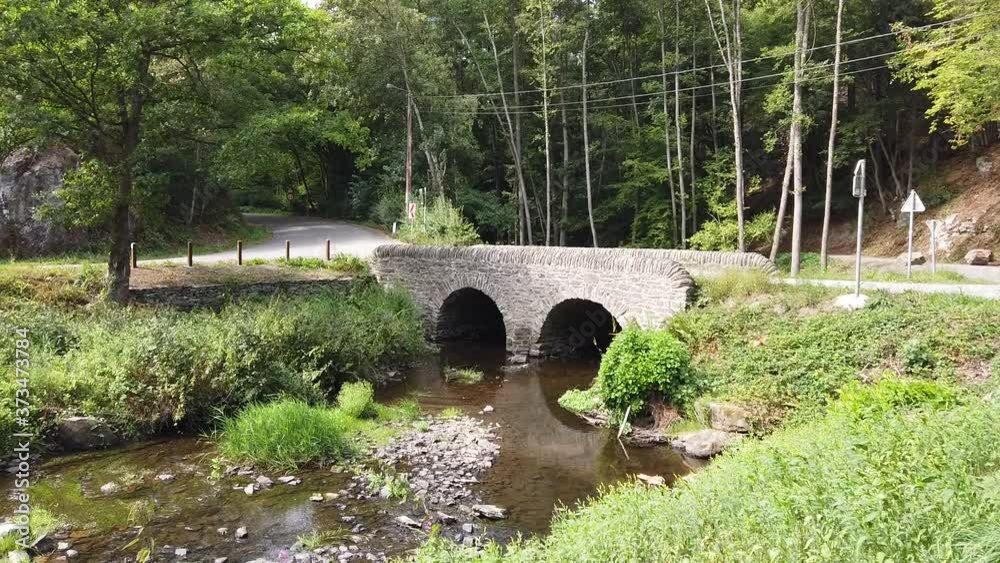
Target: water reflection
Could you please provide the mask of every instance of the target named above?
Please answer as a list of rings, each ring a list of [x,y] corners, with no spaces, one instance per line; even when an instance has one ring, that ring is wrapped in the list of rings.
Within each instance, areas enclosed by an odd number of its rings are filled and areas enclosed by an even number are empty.
[[[555,506],[571,505],[596,493],[600,485],[617,482],[634,473],[663,475],[669,483],[677,476],[690,472],[699,463],[685,458],[667,448],[624,448],[611,432],[592,427],[558,405],[558,399],[567,389],[588,387],[597,373],[597,361],[577,360],[546,360],[517,367],[504,367],[505,355],[503,349],[467,343],[448,343],[442,347],[440,355],[409,371],[407,380],[384,390],[387,399],[412,392],[424,409],[432,412],[455,406],[473,414],[489,403],[496,411],[481,416],[500,424],[501,453],[495,465],[484,477],[482,497],[510,509],[510,524],[527,533],[547,531]],[[445,367],[477,367],[485,372],[484,382],[474,385],[445,384],[441,375]]]

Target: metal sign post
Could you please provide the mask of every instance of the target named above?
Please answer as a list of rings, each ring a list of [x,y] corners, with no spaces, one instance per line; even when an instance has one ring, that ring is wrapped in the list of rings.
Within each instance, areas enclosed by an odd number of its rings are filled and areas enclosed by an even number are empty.
[[[854,172],[852,188],[852,193],[858,200],[857,238],[856,247],[855,272],[855,297],[860,297],[861,285],[862,248],[864,199],[866,194],[865,177],[865,160],[861,159],[856,164]]]
[[[932,274],[936,274],[936,237],[937,229],[941,221],[936,219],[932,219],[925,222],[930,231],[930,242],[931,264],[931,270]]]
[[[902,206],[901,213],[909,213],[908,230],[907,270],[907,279],[911,278],[912,274],[912,248],[913,240],[914,218],[915,214],[926,211],[924,205],[914,190],[911,190],[908,197]]]

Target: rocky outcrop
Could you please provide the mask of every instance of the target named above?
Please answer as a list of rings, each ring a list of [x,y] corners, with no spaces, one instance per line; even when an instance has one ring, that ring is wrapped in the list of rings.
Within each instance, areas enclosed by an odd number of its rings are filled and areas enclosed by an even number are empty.
[[[55,147],[44,149],[18,148],[0,164],[0,255],[7,256],[29,257],[60,252],[83,241],[83,233],[69,230],[52,222],[41,220],[36,216],[38,208],[44,204],[56,202],[54,194],[62,185],[65,174],[79,165],[79,157],[67,147]]]
[[[747,433],[751,429],[747,419],[747,411],[738,405],[728,403],[714,402],[709,404],[709,419],[711,428],[727,432]]]
[[[711,429],[706,429],[679,435],[671,444],[671,446],[689,456],[700,458],[708,458],[716,455],[742,438],[740,434]]]
[[[965,262],[970,265],[988,265],[993,259],[993,252],[988,249],[971,249],[964,257]]]
[[[92,417],[71,417],[65,419],[58,424],[55,435],[56,443],[66,451],[83,451],[111,447],[122,443],[121,437],[107,423]]]

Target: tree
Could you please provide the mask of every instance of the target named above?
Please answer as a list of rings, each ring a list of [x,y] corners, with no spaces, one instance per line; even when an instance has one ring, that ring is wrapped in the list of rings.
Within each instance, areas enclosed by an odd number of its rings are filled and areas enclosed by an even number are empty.
[[[236,1],[221,4],[205,0],[166,0],[154,3],[119,0],[9,0],[0,10],[0,86],[19,94],[22,104],[33,107],[44,117],[41,134],[76,146],[114,172],[116,188],[109,225],[111,248],[109,255],[110,299],[120,302],[127,300],[130,273],[129,248],[132,233],[131,214],[136,174],[136,161],[149,108],[170,95],[182,95],[176,85],[203,72],[202,62],[230,47],[247,51],[285,49],[288,30],[300,30],[291,21],[306,21],[306,8],[294,0]],[[204,95],[197,90],[187,95]]]
[[[743,161],[743,151],[741,115],[741,92],[743,77],[743,58],[741,23],[741,0],[732,0],[729,16],[722,0],[718,0],[718,13],[716,18],[712,11],[711,0],[704,0],[711,29],[728,75],[728,84],[734,140],[735,181],[738,233],[738,242],[737,247],[740,252],[746,251],[745,236],[745,177]]]
[[[841,51],[841,28],[844,0],[838,0],[837,8],[835,48],[833,76],[831,120],[829,133],[827,157],[823,224],[822,228],[820,260],[824,271],[828,266],[828,249],[832,196],[834,155],[837,123],[838,119]]]
[[[598,239],[594,219],[593,202],[591,182],[590,152],[588,126],[587,95],[587,54],[590,31],[589,24],[585,29],[581,55],[581,69],[582,81],[581,85],[583,142],[585,167],[585,180],[588,217],[594,248],[598,247]]]
[[[898,24],[897,30],[904,32],[901,39],[906,50],[895,59],[902,77],[912,81],[916,89],[925,92],[932,102],[926,114],[932,118],[932,131],[947,126],[952,134],[954,144],[961,145],[969,141],[974,135],[983,133],[988,125],[1000,122],[1000,55],[1000,35],[996,31],[1000,26],[1000,15],[996,0],[935,0],[931,15],[937,20],[951,23],[929,29],[917,30]]]
[[[796,29],[792,118],[793,184],[793,210],[791,264],[790,272],[793,277],[799,275],[800,263],[803,196],[802,145],[802,123],[803,119],[802,102],[802,91],[805,61],[808,41],[809,12],[811,8],[811,0],[796,0]]]

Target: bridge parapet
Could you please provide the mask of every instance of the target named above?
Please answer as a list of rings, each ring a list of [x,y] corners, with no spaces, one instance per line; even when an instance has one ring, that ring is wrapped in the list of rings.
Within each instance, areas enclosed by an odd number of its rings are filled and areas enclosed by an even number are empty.
[[[595,344],[606,345],[607,335],[632,322],[644,327],[660,326],[675,313],[685,308],[693,295],[694,283],[682,261],[698,269],[731,267],[768,269],[770,262],[758,255],[753,256],[649,249],[537,247],[509,246],[431,247],[405,245],[387,245],[376,248],[372,261],[374,273],[381,283],[398,285],[409,289],[424,313],[425,329],[430,339],[502,333],[509,352],[534,354],[562,352]],[[490,322],[501,324],[502,330],[490,330]]]

